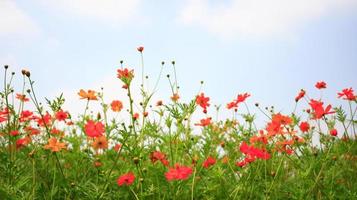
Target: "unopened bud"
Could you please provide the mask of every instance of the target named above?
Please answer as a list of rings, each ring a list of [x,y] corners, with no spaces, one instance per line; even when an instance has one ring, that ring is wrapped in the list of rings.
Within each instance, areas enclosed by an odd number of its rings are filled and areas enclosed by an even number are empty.
[[[28,77],[30,77],[30,75],[31,75],[29,71],[26,71],[25,75]]]
[[[139,163],[140,159],[138,157],[134,157],[133,160],[134,164],[138,165],[137,164]]]

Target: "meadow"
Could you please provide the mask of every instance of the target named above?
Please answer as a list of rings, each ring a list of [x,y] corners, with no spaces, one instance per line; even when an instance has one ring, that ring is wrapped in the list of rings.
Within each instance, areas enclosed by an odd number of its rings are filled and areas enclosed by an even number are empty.
[[[0,199],[357,199],[357,159],[356,126],[357,98],[352,88],[343,88],[336,92],[336,96],[344,106],[327,104],[328,100],[311,96],[303,89],[296,91],[297,96],[290,98],[303,109],[288,113],[275,112],[274,108],[264,108],[258,103],[249,101],[252,94],[244,92],[239,93],[231,102],[224,103],[222,107],[212,107],[210,98],[201,90],[187,102],[182,102],[176,77],[175,62],[161,64],[171,65],[174,72],[166,77],[171,88],[170,101],[165,102],[154,98],[155,91],[160,87],[157,81],[153,90],[146,88],[143,61],[141,73],[129,68],[122,62],[113,76],[118,77],[118,89],[127,95],[127,99],[114,99],[109,102],[104,101],[104,94],[100,91],[78,88],[78,101],[86,101],[86,106],[80,116],[72,116],[71,111],[64,108],[65,97],[61,96],[41,102],[36,96],[40,91],[41,86],[35,84],[31,77],[31,72],[25,69],[20,72],[12,73],[11,66],[5,65],[0,107]],[[223,109],[232,113],[232,118],[215,120],[216,113]],[[323,92],[329,89],[326,82],[318,80],[314,88]],[[267,123],[258,128],[255,122],[257,115],[265,116]],[[23,88],[14,88],[12,82],[14,78],[23,78]],[[93,103],[101,104],[101,111],[97,113],[90,112]],[[200,113],[204,117],[199,120],[192,119],[193,113]],[[143,59],[144,47],[138,47],[137,50]],[[133,85],[133,79],[141,79],[141,85]],[[133,93],[140,91],[140,99],[133,98]],[[259,113],[250,113],[252,107],[259,108]],[[120,113],[119,117],[107,117],[114,113]]]

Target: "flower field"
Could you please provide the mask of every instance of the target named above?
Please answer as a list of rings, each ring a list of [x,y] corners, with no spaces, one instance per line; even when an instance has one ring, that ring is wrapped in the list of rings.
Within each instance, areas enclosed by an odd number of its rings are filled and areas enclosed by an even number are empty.
[[[147,88],[143,61],[139,72],[133,70],[121,62],[115,74],[118,79],[118,90],[127,95],[127,99],[113,99],[109,102],[105,102],[103,92],[78,88],[78,101],[86,102],[83,113],[78,116],[71,115],[71,111],[64,108],[65,97],[61,96],[43,103],[36,97],[39,86],[34,84],[29,71],[22,69],[20,77],[11,72],[11,66],[5,65],[0,108],[0,199],[357,199],[357,159],[356,126],[357,98],[352,88],[343,88],[335,94],[343,106],[327,104],[328,100],[311,96],[303,89],[297,92],[297,96],[291,98],[303,110],[296,110],[292,113],[280,113],[271,108],[262,108],[258,103],[250,102],[251,93],[239,93],[231,102],[227,102],[220,108],[211,106],[211,99],[202,90],[188,102],[182,102],[176,77],[175,62],[172,61],[174,75],[166,77],[171,88],[170,101],[164,102],[154,96],[159,84],[160,75],[153,90]],[[221,109],[231,112],[233,117],[221,120],[213,119]],[[318,81],[314,87],[322,93],[330,88],[324,81]],[[12,83],[13,78],[23,78],[23,88],[13,88]],[[255,122],[257,114],[265,117],[266,123],[258,128]],[[92,104],[98,104],[102,107],[99,113],[90,112]],[[144,46],[136,49],[143,60]],[[191,116],[198,112],[203,117],[197,120]],[[255,107],[261,112],[251,113],[249,107]],[[140,79],[141,85],[132,84],[134,79]],[[134,98],[133,94],[139,91],[141,95],[139,99]]]

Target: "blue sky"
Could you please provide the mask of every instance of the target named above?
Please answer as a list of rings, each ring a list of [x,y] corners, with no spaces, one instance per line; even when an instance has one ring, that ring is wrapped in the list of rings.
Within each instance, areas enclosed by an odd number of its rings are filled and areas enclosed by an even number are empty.
[[[302,88],[306,89],[311,96],[319,96],[320,92],[313,88],[316,81],[325,80],[329,86],[325,93],[330,103],[337,104],[342,102],[336,99],[336,92],[347,87],[357,88],[357,0],[302,0],[298,1],[276,0],[234,0],[228,1],[200,0],[169,1],[117,0],[98,1],[90,0],[60,0],[47,1],[43,0],[23,1],[0,0],[0,61],[2,65],[9,64],[13,70],[19,73],[21,68],[30,69],[41,97],[53,97],[64,91],[72,110],[78,109],[76,92],[80,89],[98,89],[103,85],[106,89],[108,100],[123,98],[124,94],[120,83],[116,78],[116,70],[119,66],[119,61],[124,60],[127,66],[134,69],[140,81],[140,56],[136,50],[139,45],[145,46],[144,56],[146,72],[151,78],[152,86],[160,69],[160,61],[176,61],[181,95],[186,101],[196,95],[201,80],[206,81],[203,90],[212,100],[213,104],[225,104],[235,98],[238,93],[248,92],[252,94],[251,103],[259,102],[263,105],[273,105],[278,109],[288,113],[292,111],[296,94]],[[161,80],[158,98],[167,98],[169,89],[165,75]],[[172,73],[172,66],[166,65],[163,74]]]

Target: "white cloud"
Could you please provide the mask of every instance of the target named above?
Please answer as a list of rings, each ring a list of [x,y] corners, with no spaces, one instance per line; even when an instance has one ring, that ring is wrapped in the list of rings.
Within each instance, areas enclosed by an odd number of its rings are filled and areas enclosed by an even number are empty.
[[[16,5],[15,1],[11,0],[0,0],[0,36],[18,35],[19,36],[31,36],[35,35],[39,33],[39,29],[37,26],[27,14]]]
[[[216,3],[206,0],[188,0],[179,16],[179,21],[187,25],[199,26],[223,38],[229,38],[237,35],[250,36],[269,36],[290,33],[294,32],[300,25],[323,16],[346,9],[357,9],[357,0],[232,0],[228,3],[225,1],[219,1]]]
[[[138,9],[140,0],[87,0],[54,0],[50,1],[46,0],[40,0],[42,4],[46,6],[51,9],[55,9],[63,14],[63,12],[85,18],[85,19],[102,21],[110,23],[121,23],[125,22],[139,14]]]

